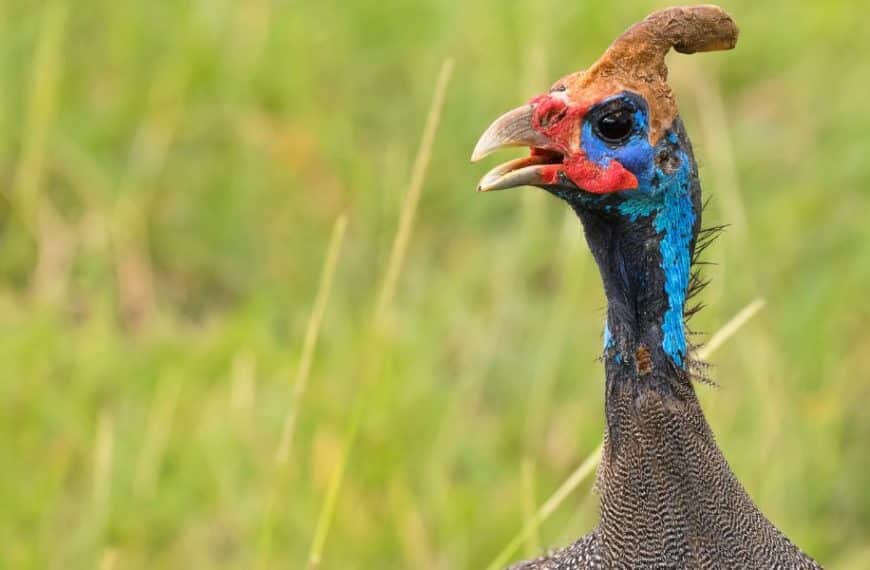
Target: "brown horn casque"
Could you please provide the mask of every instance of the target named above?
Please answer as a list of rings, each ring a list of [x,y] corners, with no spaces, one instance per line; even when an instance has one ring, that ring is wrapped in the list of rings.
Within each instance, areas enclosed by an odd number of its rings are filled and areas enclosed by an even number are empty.
[[[578,100],[590,100],[623,90],[634,91],[644,96],[650,108],[650,143],[655,144],[677,115],[677,106],[672,92],[666,81],[668,73],[664,58],[670,49],[686,54],[735,48],[739,31],[733,19],[720,7],[709,5],[670,8],[655,12],[642,21],[632,26],[617,38],[597,62],[584,72],[575,73],[561,82]]]

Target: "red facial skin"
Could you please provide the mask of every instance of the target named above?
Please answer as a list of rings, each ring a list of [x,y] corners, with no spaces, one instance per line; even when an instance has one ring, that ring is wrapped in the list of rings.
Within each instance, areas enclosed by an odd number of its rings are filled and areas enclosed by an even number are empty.
[[[597,194],[604,194],[624,190],[635,189],[639,186],[636,177],[616,160],[612,160],[604,167],[588,159],[582,147],[573,151],[571,143],[572,139],[579,141],[579,125],[592,104],[582,104],[566,103],[562,98],[556,97],[551,93],[545,93],[534,98],[529,102],[535,106],[533,117],[533,128],[553,142],[553,147],[565,156],[562,164],[547,165],[541,168],[540,172],[545,184],[557,184],[559,172],[563,172],[572,182],[585,191]]]

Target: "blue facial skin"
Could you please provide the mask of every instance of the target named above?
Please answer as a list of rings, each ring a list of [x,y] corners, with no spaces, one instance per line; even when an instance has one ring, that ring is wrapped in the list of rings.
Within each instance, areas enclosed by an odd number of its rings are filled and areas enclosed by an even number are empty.
[[[648,119],[648,114],[645,103],[637,97],[622,96],[612,98],[600,104],[606,106],[609,102],[620,101],[635,106],[634,117],[634,129],[627,142],[617,146],[603,141],[594,130],[592,121],[586,120],[582,126],[581,139],[581,144],[588,158],[606,169],[611,160],[616,160],[628,170],[634,174],[638,181],[638,190],[650,189],[654,172],[653,161],[654,151],[647,139]]]
[[[673,131],[667,133],[654,149],[648,141],[648,112],[645,102],[637,95],[625,93],[603,102],[597,108],[605,107],[616,100],[634,107],[634,128],[628,139],[618,144],[608,143],[600,137],[593,126],[595,115],[588,114],[581,131],[581,145],[589,159],[606,168],[611,160],[617,160],[638,179],[638,188],[604,195],[597,195],[584,192],[563,195],[567,200],[575,202],[579,199],[588,206],[617,212],[632,222],[649,217],[658,236],[667,305],[661,324],[662,349],[677,366],[683,366],[687,352],[683,314],[690,274],[691,258],[690,252],[696,218],[691,195],[692,166],[689,158],[680,146],[680,141]],[[664,145],[669,146],[674,159],[666,171],[655,163],[656,150]],[[614,341],[606,322],[604,340],[606,350],[614,347]],[[616,354],[617,361],[622,362],[622,354]]]

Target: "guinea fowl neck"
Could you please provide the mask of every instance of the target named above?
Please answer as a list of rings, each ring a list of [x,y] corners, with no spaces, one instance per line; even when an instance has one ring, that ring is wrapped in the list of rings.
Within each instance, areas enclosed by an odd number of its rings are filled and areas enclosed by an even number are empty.
[[[679,124],[670,141],[679,145],[667,172],[658,167],[645,191],[610,201],[572,203],[583,224],[587,241],[598,265],[607,297],[604,358],[606,374],[606,426],[604,450],[596,484],[601,496],[601,520],[597,533],[605,558],[612,561],[629,560],[644,567],[661,566],[661,560],[669,560],[673,567],[755,567],[757,554],[746,547],[756,541],[769,545],[769,554],[786,567],[816,567],[763,516],[737,480],[715,442],[692,386],[684,321],[691,280],[691,265],[700,223],[700,189],[690,144]]]
[[[634,423],[639,416],[617,413],[624,392],[639,401],[654,396],[669,402],[696,401],[688,369],[688,348],[685,329],[685,305],[689,290],[692,256],[700,219],[697,196],[699,192],[692,161],[684,160],[682,175],[674,176],[654,192],[641,194],[606,208],[577,208],[588,243],[599,268],[607,300],[607,315],[604,334],[604,358],[606,374],[606,402],[607,433],[611,444],[619,444],[621,433],[634,431],[627,423]]]
[[[691,263],[700,212],[696,208],[696,177],[676,177],[675,186],[662,189],[652,203],[626,201],[614,209],[578,209],[590,247],[600,268],[608,302],[605,341],[606,395],[605,400],[606,426],[604,450],[597,481],[602,516],[597,532],[606,560],[643,562],[642,567],[660,566],[661,560],[670,560],[674,567],[730,567],[739,560],[751,567],[754,554],[746,550],[746,537],[765,542],[786,566],[806,560],[759,511],[735,477],[714,440],[691,383],[684,327],[684,307],[689,288]],[[743,538],[737,538],[732,529],[740,527]]]
[[[587,242],[599,268],[607,300],[607,316],[604,333],[604,350],[609,394],[614,383],[622,383],[646,387],[666,395],[672,392],[672,384],[690,385],[688,371],[688,348],[685,329],[686,302],[690,292],[691,266],[701,218],[700,187],[691,145],[678,119],[674,126],[655,148],[656,164],[649,174],[642,177],[638,190],[606,196],[602,198],[583,195],[567,198],[582,222]]]

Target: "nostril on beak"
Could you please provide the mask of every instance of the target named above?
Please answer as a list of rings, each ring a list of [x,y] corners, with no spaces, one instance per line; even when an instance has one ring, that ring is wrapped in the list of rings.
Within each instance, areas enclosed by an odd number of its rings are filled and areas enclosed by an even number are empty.
[[[539,115],[538,120],[539,126],[544,129],[545,129],[558,122],[565,116],[566,110],[563,108],[559,109],[555,108],[550,108],[545,110]]]
[[[548,95],[543,95],[532,101],[535,106],[533,122],[538,129],[546,129],[559,122],[567,114],[567,105],[559,99]]]

